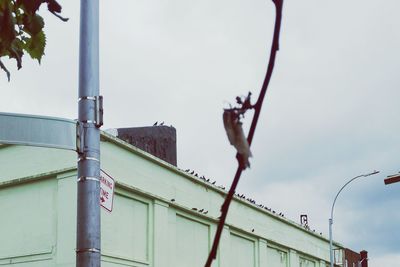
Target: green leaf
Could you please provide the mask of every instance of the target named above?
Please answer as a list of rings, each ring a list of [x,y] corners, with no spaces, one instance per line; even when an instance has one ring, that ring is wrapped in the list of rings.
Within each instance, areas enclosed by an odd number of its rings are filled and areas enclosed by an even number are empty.
[[[36,14],[42,4],[46,3],[49,11],[63,21],[67,21],[69,19],[61,17],[58,13],[61,13],[62,6],[55,0],[0,0],[0,70],[5,71],[9,79],[10,73],[1,61],[2,57],[7,56],[16,60],[18,69],[22,68],[22,58],[25,51],[30,55],[32,59],[37,59],[40,64],[44,51],[46,43],[46,38],[43,31],[45,23],[43,19],[40,15]]]
[[[42,30],[44,26],[44,22],[43,18],[39,15],[36,14],[31,16],[28,15],[24,17],[24,28],[23,30],[33,36],[34,35],[38,34]]]
[[[24,49],[31,57],[33,59],[37,59],[39,63],[40,64],[42,56],[44,55],[44,51],[46,43],[46,39],[45,35],[43,31],[41,31],[37,34],[30,37],[32,38],[28,38],[25,44]]]

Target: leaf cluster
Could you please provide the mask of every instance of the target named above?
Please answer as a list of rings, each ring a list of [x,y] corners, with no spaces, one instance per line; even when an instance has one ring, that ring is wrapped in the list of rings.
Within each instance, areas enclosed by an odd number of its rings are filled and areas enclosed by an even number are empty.
[[[18,70],[22,67],[22,58],[25,53],[28,53],[32,59],[36,59],[40,63],[45,49],[46,41],[46,37],[43,29],[45,24],[43,19],[37,12],[42,4],[47,4],[48,10],[63,21],[69,20],[60,16],[62,7],[57,1],[53,0],[0,0],[0,68],[6,72],[8,80],[10,80],[10,73],[1,60],[1,58],[7,56],[12,59],[16,60]]]

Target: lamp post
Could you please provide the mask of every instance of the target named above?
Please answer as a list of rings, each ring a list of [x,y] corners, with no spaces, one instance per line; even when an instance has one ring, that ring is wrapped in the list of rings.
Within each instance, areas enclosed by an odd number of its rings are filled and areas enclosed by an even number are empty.
[[[335,197],[332,205],[330,218],[329,221],[329,231],[330,249],[330,267],[332,267],[334,266],[333,262],[333,248],[332,233],[333,215],[334,208],[337,198],[341,192],[348,184],[357,179],[363,177],[365,177],[377,174],[380,171],[376,171],[376,170],[372,172],[371,173],[359,175],[351,179],[346,183],[342,186],[338,192]]]
[[[99,94],[99,0],[81,0],[80,17],[79,85],[78,96],[78,128],[77,135],[79,136],[77,142],[78,159],[77,168],[78,175],[77,184],[77,214],[76,267],[99,267],[101,259],[100,247],[101,243],[100,238],[101,234],[100,225],[100,205],[99,201],[100,191],[100,127],[102,124],[102,98]]]

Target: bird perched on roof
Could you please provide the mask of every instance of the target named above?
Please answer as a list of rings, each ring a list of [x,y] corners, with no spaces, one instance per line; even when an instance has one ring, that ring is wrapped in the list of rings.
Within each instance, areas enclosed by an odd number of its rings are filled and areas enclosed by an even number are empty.
[[[158,122],[157,120],[153,125],[153,126],[157,126]]]

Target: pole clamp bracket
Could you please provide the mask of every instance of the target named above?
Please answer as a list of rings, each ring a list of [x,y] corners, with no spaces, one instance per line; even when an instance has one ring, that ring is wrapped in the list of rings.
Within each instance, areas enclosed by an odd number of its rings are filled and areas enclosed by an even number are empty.
[[[87,181],[88,180],[93,181],[100,182],[100,178],[99,177],[85,176],[81,176],[76,180],[79,182]]]
[[[83,253],[87,252],[94,253],[99,253],[101,252],[100,249],[94,248],[84,248],[80,249],[75,249],[76,253]]]
[[[97,158],[93,157],[82,156],[80,155],[77,161],[78,162],[82,161],[83,160],[90,160],[98,162],[99,162],[101,161]]]
[[[98,129],[99,128],[103,125],[103,115],[104,111],[103,106],[103,96],[95,96],[95,125]]]
[[[79,102],[83,100],[91,100],[95,101],[97,99],[93,96],[83,96],[78,98],[78,102]]]
[[[87,123],[94,123],[97,128],[100,128],[103,124],[103,112],[104,114],[103,105],[103,96],[99,95],[97,96],[83,96],[78,98],[78,102],[82,101],[83,100],[89,100],[94,101],[95,106],[94,109],[95,112],[93,120],[88,120],[84,122]]]
[[[76,150],[79,155],[82,155],[84,152],[85,143],[84,136],[84,132],[83,123],[78,121],[77,120],[76,131]]]

